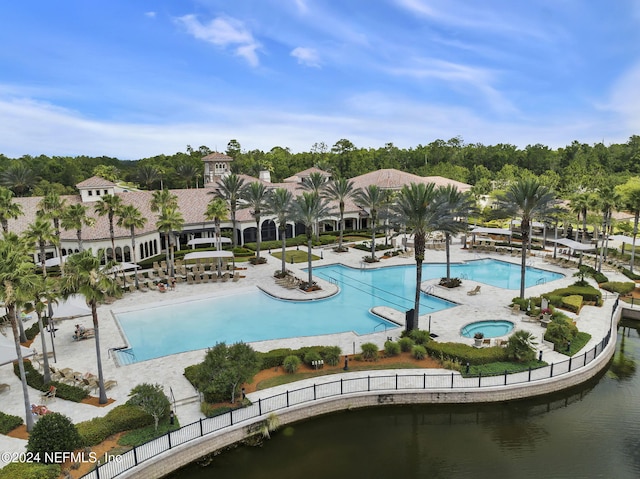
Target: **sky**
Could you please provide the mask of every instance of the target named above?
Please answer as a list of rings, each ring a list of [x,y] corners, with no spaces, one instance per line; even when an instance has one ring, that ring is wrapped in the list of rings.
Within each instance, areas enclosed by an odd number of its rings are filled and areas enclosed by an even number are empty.
[[[341,139],[349,139],[357,148],[379,148],[390,142],[401,148],[411,148],[459,136],[466,144],[512,144],[521,148],[537,143],[556,148],[578,141],[584,143],[623,143],[640,132],[640,1],[636,0],[205,0],[29,0],[0,2],[0,153],[12,158],[28,155],[71,156],[109,156],[130,160],[175,153],[204,145],[222,153],[231,139],[237,140],[243,150],[288,148],[293,152],[310,151],[313,145],[324,143],[329,149]]]

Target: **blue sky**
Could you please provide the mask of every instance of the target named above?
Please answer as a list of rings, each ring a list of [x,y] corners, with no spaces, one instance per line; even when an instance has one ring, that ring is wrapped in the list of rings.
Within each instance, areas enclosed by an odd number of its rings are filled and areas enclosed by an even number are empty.
[[[93,0],[29,0],[0,2],[0,153],[15,158],[25,154],[114,156],[123,159],[137,159],[204,145],[223,152],[231,138],[239,141],[243,150],[289,147],[293,152],[309,151],[314,143],[324,142],[329,148],[344,137],[359,147],[377,148],[391,142],[402,149],[458,136],[466,143],[565,146],[575,140],[592,144],[626,142],[630,135],[640,134],[640,2],[633,0],[482,0]]]

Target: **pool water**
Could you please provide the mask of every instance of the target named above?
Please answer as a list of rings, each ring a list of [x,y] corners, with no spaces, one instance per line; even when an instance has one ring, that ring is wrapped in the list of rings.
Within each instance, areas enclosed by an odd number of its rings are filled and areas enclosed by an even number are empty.
[[[202,299],[190,299],[174,304],[163,304],[115,314],[130,347],[126,353],[117,354],[127,362],[146,360],[183,352],[204,349],[220,342],[230,344],[241,341],[250,342],[351,332],[361,335],[399,327],[394,323],[387,321],[371,313],[372,307],[385,306],[401,311],[413,309],[415,292],[415,265],[369,269],[356,269],[338,265],[314,268],[314,275],[338,284],[341,292],[330,298],[316,301],[295,302],[278,300],[258,290]],[[492,260],[481,260],[460,264],[451,264],[452,275],[506,288],[512,284],[519,288],[520,272],[518,265]],[[423,294],[420,303],[420,315],[427,314],[453,307],[455,304],[437,297]],[[562,276],[547,271],[529,268],[526,283],[551,280]],[[423,280],[445,276],[447,267],[443,264],[424,264]]]
[[[513,330],[514,326],[513,322],[505,320],[486,320],[482,321],[479,321],[468,324],[461,329],[461,335],[472,339],[476,333],[483,333],[484,338],[493,338],[507,335],[509,333]]]

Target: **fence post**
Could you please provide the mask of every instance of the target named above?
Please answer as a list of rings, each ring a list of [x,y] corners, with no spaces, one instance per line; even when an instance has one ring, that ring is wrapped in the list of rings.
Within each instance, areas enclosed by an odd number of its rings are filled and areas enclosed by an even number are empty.
[[[99,471],[102,466],[100,463],[95,469],[96,473],[96,478],[99,479],[100,479],[100,475]]]
[[[550,368],[550,377],[554,377],[553,376],[554,363],[551,363]]]
[[[367,379],[367,391],[370,392],[370,377],[368,374]]]
[[[480,389],[481,385],[481,380],[482,376],[480,371],[479,373],[478,380],[479,378],[478,386]]]
[[[453,390],[454,386],[454,374],[452,371],[451,376],[451,387]]]
[[[508,374],[507,370],[505,370],[504,375],[504,385],[507,385],[507,374]]]
[[[528,375],[528,382],[531,382],[531,374],[532,370],[531,366],[529,366]]]
[[[316,400],[316,385],[314,382],[313,387],[313,399]]]
[[[286,407],[289,407],[289,392],[287,389],[286,394]]]
[[[261,400],[259,397],[258,401],[259,415],[262,415]]]
[[[426,389],[426,373],[424,373],[423,376],[423,389]]]
[[[398,388],[398,374],[396,374],[395,377],[395,389],[397,392]]]
[[[134,446],[133,449],[134,460],[134,464],[137,466],[138,465],[137,452],[137,446]]]
[[[171,432],[170,430],[167,434],[168,440],[169,449],[173,448],[172,447],[171,440]]]
[[[569,360],[569,372],[573,371],[572,370],[572,357],[570,357]]]
[[[343,378],[340,378],[340,393],[342,396],[343,392]]]
[[[230,425],[233,426],[233,410],[231,411],[229,411],[230,419]]]
[[[203,431],[203,422],[201,417],[199,420],[200,432],[200,433],[201,438],[204,434]]]

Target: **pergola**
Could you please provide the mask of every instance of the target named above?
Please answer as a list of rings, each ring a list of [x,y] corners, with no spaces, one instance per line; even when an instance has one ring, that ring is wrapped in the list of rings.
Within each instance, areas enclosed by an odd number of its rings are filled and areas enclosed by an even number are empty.
[[[184,261],[194,260],[209,259],[216,259],[231,258],[234,270],[235,270],[235,258],[233,252],[229,251],[196,251],[198,252],[188,253],[184,255]]]
[[[218,243],[223,244],[221,243],[231,244],[232,242],[231,238],[223,237],[218,238],[216,237],[212,237],[208,238],[194,238],[188,241],[186,245],[191,246],[195,249],[197,245],[209,244],[207,245],[213,245],[217,248]]]
[[[471,231],[472,237],[472,245],[475,244],[476,239],[476,235],[488,235],[507,236],[509,244],[511,242],[511,238],[512,232],[510,229],[498,228],[476,227]],[[483,239],[483,241],[496,241],[490,238],[486,238],[488,239]]]

